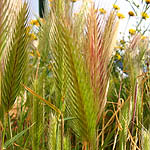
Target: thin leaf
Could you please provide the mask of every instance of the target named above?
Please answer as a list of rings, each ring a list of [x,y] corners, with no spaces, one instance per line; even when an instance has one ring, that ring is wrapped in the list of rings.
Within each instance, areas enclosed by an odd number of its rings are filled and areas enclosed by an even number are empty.
[[[3,149],[6,149],[18,139],[22,136],[24,135],[22,134],[25,134],[30,128],[34,126],[35,123],[33,124],[29,127],[19,133],[9,140],[5,142]]]
[[[52,104],[48,101],[43,98],[34,92],[34,91],[27,87],[23,84],[22,84],[25,89],[30,92],[30,93],[38,98],[44,102],[52,109],[59,114],[61,114],[61,112],[56,106]]]

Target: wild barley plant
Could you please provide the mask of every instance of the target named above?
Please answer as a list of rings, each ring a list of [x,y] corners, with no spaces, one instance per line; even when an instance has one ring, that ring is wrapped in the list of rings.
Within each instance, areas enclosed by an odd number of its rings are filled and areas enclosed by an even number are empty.
[[[116,37],[117,29],[117,22],[115,17],[116,13],[112,11],[108,17],[103,17],[96,13],[93,2],[89,7],[89,1],[84,1],[79,14],[75,17],[72,12],[70,8],[70,0],[63,1],[59,0],[51,2],[52,6],[50,12],[48,23],[49,23],[49,40],[50,48],[52,56],[52,66],[55,82],[56,92],[55,103],[58,108],[63,112],[64,112],[64,116],[69,116],[77,118],[71,121],[70,122],[70,126],[73,130],[78,136],[85,149],[98,149],[98,140],[96,144],[97,129],[99,131],[99,122],[106,103],[106,98],[108,85],[109,75],[109,67],[111,59],[112,52]],[[62,109],[65,104],[65,113]]]
[[[26,33],[27,24],[28,10],[27,3],[24,3],[21,7],[17,16],[11,14],[14,8],[13,5],[15,3],[11,3],[7,0],[1,0],[0,3],[1,3],[0,8],[0,94],[0,122],[2,130],[0,134],[0,140],[1,146],[0,144],[1,149],[3,148],[4,144],[5,134],[8,121],[9,113],[9,112],[13,106],[21,88],[21,82],[23,82],[27,63],[28,52],[27,51],[29,38],[27,34]],[[5,138],[11,138],[11,129],[8,135],[10,135],[9,136]]]

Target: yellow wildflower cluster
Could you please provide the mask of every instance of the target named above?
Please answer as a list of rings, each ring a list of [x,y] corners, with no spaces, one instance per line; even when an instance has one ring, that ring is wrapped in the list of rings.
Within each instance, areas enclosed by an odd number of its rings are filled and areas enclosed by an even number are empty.
[[[115,10],[120,10],[120,7],[119,6],[114,4],[113,7]]]
[[[101,14],[106,14],[106,10],[104,8],[100,8],[99,10]]]
[[[123,14],[119,13],[117,13],[118,18],[120,19],[124,19],[125,17]]]
[[[148,14],[146,12],[142,12],[141,14],[142,18],[146,20],[148,18],[149,18]]]
[[[135,35],[136,31],[135,29],[129,29],[129,33],[132,35]]]
[[[130,11],[128,12],[129,16],[135,16],[134,12],[132,11]]]

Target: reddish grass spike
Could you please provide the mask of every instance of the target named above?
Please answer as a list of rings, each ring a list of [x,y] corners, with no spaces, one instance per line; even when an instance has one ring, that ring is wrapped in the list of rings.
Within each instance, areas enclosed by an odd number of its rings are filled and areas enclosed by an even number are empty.
[[[108,79],[109,79],[108,75],[109,71],[108,66],[109,65],[112,53],[114,38],[116,38],[114,32],[118,31],[117,30],[114,11],[113,13],[112,11],[109,16],[96,15],[94,12],[94,6],[92,6],[90,11],[87,28],[87,35],[88,39],[87,50],[85,54],[86,56],[87,66],[90,73],[91,83],[95,97],[95,102],[97,106],[99,106],[98,118],[100,118],[100,114],[101,114],[105,106],[106,100],[106,96],[107,92],[106,91],[108,84]]]

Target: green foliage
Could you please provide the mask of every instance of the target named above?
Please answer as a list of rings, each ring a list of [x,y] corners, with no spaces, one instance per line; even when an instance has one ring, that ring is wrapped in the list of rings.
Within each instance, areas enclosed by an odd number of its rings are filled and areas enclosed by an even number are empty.
[[[26,129],[22,131],[18,134],[14,136],[14,137],[9,140],[5,142],[3,149],[6,149],[7,148],[17,140],[25,133],[33,126],[34,126],[34,124],[32,125]]]

